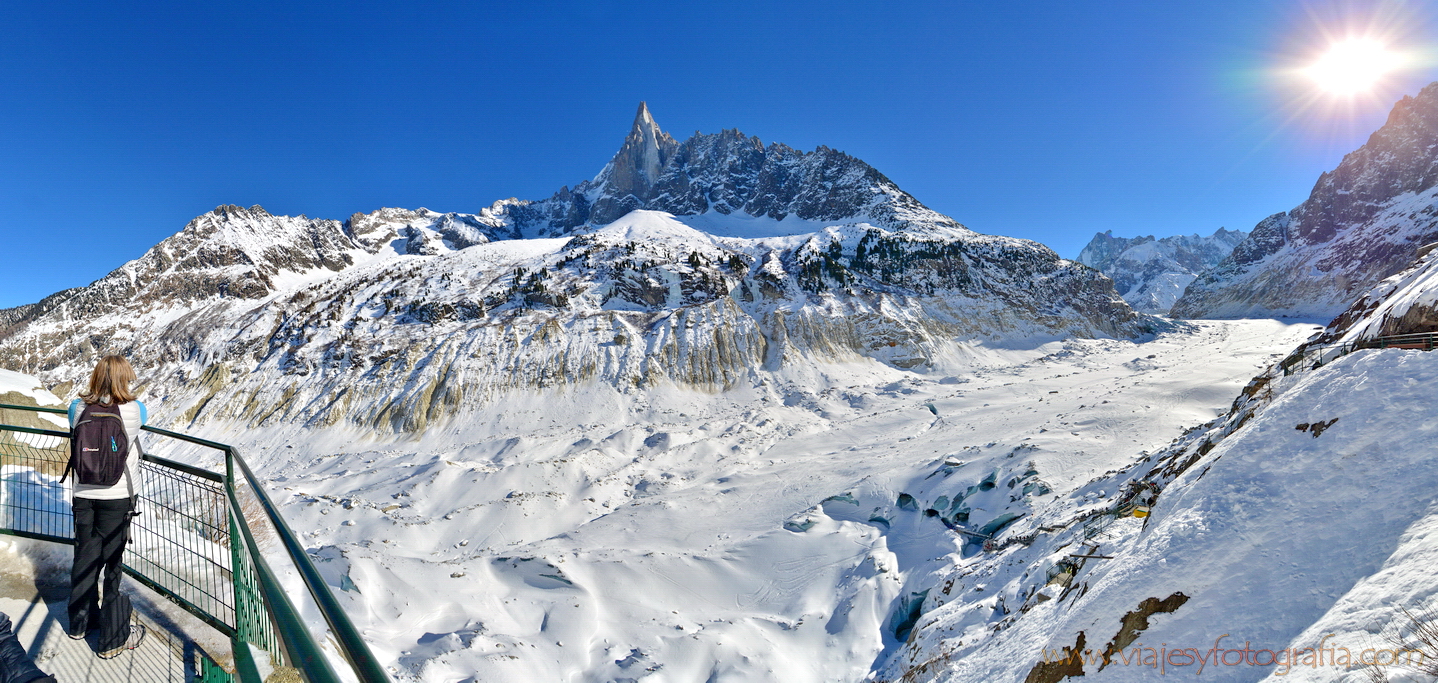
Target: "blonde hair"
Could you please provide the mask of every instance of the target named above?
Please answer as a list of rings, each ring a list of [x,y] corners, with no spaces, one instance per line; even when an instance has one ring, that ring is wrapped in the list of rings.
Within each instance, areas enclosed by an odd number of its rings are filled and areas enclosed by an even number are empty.
[[[105,403],[106,404],[122,404],[137,400],[130,387],[130,383],[136,380],[137,376],[132,367],[124,357],[117,355],[107,355],[99,361],[92,372],[86,392],[80,394],[80,398],[87,404]]]

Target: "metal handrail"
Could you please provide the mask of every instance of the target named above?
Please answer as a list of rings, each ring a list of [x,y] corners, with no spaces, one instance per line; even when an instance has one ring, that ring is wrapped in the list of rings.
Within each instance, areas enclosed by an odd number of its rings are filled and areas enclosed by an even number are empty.
[[[339,603],[250,467],[233,446],[155,427],[145,426],[143,431],[223,452],[226,463],[226,474],[221,474],[164,458],[142,454],[145,461],[224,485],[231,528],[244,540],[243,549],[232,541],[236,574],[247,561],[254,573],[266,610],[277,626],[277,634],[291,660],[309,680],[318,683],[338,683],[340,679],[324,656],[273,571],[260,553],[254,534],[245,518],[238,498],[236,469],[249,486],[336,639],[341,653],[361,683],[389,683],[388,677]],[[259,672],[239,624],[241,604],[235,604],[237,626],[232,628],[221,619],[184,600],[151,578],[126,565],[127,573],[163,594],[231,638],[237,670],[242,680],[259,682]],[[6,425],[0,425],[2,430],[64,438],[70,437],[67,431]],[[0,408],[41,413],[68,414],[66,409],[0,404]],[[43,540],[66,541],[44,535]],[[14,532],[21,535],[42,537],[32,533]]]
[[[225,481],[225,477],[214,472],[143,452],[141,456],[144,461],[152,462],[196,476],[220,483]],[[54,430],[0,424],[4,431],[10,431],[65,438],[69,438],[69,432]],[[5,404],[0,404],[0,409],[12,409],[24,406],[16,406]],[[164,430],[153,429],[147,426],[141,429],[165,434]]]
[[[1285,376],[1301,370],[1318,368],[1331,361],[1359,350],[1394,348],[1420,348],[1430,351],[1438,347],[1438,332],[1424,332],[1396,335],[1388,335],[1345,342],[1301,347],[1280,362],[1280,366]],[[1312,366],[1302,367],[1300,366],[1316,354],[1318,358]],[[1330,356],[1326,354],[1331,351],[1337,351]]]
[[[276,619],[281,639],[288,641],[289,637],[299,636],[300,643],[286,643],[290,655],[313,682],[339,683],[338,677],[328,662],[321,654],[309,632],[300,619],[298,613],[269,567],[258,554],[258,545],[249,526],[245,521],[236,495],[232,477],[226,477],[226,492],[231,512],[232,528],[237,528],[243,535],[247,546],[255,551],[251,559],[254,563],[258,581],[272,615]],[[247,646],[242,643],[235,651],[236,666],[259,681],[258,668]]]
[[[388,681],[389,679],[328,587],[307,553],[285,521],[249,466],[232,446],[181,433],[154,427],[146,426],[144,430],[198,445],[221,450],[227,455],[227,469],[233,470],[232,464],[237,466],[261,505],[325,619],[339,641],[341,651],[363,681]],[[234,474],[232,470],[226,474],[227,485],[233,486]],[[242,532],[250,533],[245,527]]]
[[[283,518],[245,461],[229,448],[226,453],[232,457],[232,462],[239,467],[265,511],[325,619],[339,641],[341,651],[362,680],[366,682],[388,682],[388,678],[314,565],[309,556]]]

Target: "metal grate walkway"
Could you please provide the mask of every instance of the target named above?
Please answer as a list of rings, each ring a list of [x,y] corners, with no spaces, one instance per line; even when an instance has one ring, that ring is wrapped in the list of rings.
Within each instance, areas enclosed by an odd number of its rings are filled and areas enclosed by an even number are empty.
[[[185,627],[157,608],[163,598],[131,581],[125,588],[136,604],[135,619],[147,627],[147,635],[140,647],[107,661],[95,655],[95,635],[81,642],[66,637],[68,585],[54,582],[36,584],[35,577],[0,573],[0,610],[10,617],[19,641],[41,670],[67,683],[191,683],[204,680],[206,649],[184,633]],[[230,653],[210,651],[209,657],[228,659]]]

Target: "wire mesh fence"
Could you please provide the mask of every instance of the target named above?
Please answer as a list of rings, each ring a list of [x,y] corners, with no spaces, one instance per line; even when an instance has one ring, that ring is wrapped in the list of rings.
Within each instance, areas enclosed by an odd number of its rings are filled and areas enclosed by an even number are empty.
[[[230,628],[235,626],[234,594],[231,577],[230,536],[223,483],[148,461],[141,464],[141,514],[132,520],[131,539],[124,561],[131,570],[194,611],[198,611]]]
[[[131,536],[123,561],[127,573],[230,637],[238,679],[258,683],[266,670],[293,679],[339,683],[339,679],[269,566],[257,537],[283,550],[334,634],[354,680],[379,683],[389,680],[339,606],[305,552],[260,486],[259,481],[232,447],[164,429],[145,427],[159,442],[156,451],[185,460],[222,466],[224,474],[145,453],[138,474],[139,515],[131,520]],[[0,404],[0,532],[62,543],[74,543],[71,481],[62,481],[69,459],[69,434],[58,429],[64,410]],[[201,679],[208,681],[229,681],[233,675],[211,662]]]
[[[69,485],[60,483],[68,457],[68,440],[50,435],[7,431],[0,434],[0,514],[0,527],[18,534],[68,542],[73,539],[73,520],[70,509]]]
[[[223,478],[218,475],[205,476],[148,460],[140,462],[138,515],[131,521],[131,536],[122,561],[133,577],[163,593],[229,636],[235,628],[234,590],[231,576],[230,535]],[[61,481],[69,455],[67,439],[53,435],[16,431],[0,424],[0,522],[0,531],[57,542],[74,543],[74,527],[71,509],[72,481]]]

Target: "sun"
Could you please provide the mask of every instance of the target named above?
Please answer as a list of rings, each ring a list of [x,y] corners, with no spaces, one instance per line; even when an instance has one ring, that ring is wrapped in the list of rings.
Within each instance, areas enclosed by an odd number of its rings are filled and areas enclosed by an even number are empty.
[[[1380,42],[1372,39],[1350,39],[1332,45],[1326,53],[1303,72],[1321,88],[1335,95],[1356,95],[1368,92],[1381,82],[1384,76],[1401,67],[1401,58]]]

